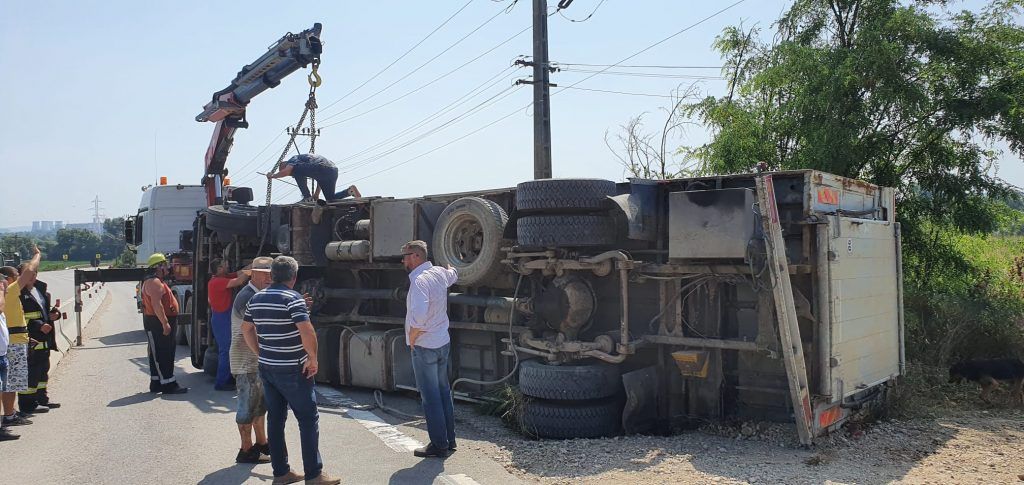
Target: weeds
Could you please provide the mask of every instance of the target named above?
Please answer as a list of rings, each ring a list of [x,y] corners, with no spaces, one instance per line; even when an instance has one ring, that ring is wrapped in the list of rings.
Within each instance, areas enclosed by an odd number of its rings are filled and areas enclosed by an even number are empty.
[[[482,414],[499,417],[506,426],[518,432],[523,433],[522,417],[525,404],[527,398],[521,393],[517,387],[507,384],[487,394],[483,402],[478,409]]]

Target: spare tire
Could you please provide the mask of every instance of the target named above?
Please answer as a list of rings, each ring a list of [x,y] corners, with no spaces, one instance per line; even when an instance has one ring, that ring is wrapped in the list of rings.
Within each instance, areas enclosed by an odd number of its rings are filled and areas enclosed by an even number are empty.
[[[614,244],[616,240],[616,229],[614,220],[611,216],[597,215],[537,215],[523,217],[517,220],[517,239],[519,245],[530,247],[562,247],[601,246]]]
[[[206,226],[220,235],[229,236],[234,235],[255,237],[258,233],[258,226],[257,221],[259,208],[255,206],[232,204],[225,208],[222,204],[209,207],[204,210],[206,217]]]
[[[537,398],[556,400],[583,400],[604,398],[618,394],[622,388],[619,366],[609,364],[588,362],[576,364],[550,365],[537,360],[527,360],[520,363],[519,388],[524,395]]]
[[[543,179],[524,182],[518,184],[515,196],[517,212],[526,214],[531,213],[553,212],[562,213],[599,211],[608,209],[608,197],[616,195],[616,184],[611,181],[600,179]]]
[[[537,400],[526,400],[523,405],[520,424],[524,433],[533,437],[561,439],[602,437],[617,434],[620,428],[623,403],[618,397],[604,400],[568,402],[560,402]]]
[[[433,261],[440,266],[450,265],[457,269],[459,275],[458,284],[466,286],[486,284],[500,275],[502,267],[500,262],[503,257],[501,250],[504,227],[508,219],[504,210],[495,202],[476,197],[463,197],[449,204],[441,213],[436,224],[432,242]]]

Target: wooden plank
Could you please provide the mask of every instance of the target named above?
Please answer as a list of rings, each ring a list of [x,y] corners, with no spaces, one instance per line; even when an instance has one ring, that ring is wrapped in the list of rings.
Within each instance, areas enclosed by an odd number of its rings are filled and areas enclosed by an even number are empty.
[[[789,386],[789,392],[794,412],[799,439],[802,444],[811,445],[813,436],[813,410],[811,405],[805,361],[789,273],[785,249],[771,175],[756,177],[756,182],[758,201],[767,249],[767,258],[772,284],[780,340]]]

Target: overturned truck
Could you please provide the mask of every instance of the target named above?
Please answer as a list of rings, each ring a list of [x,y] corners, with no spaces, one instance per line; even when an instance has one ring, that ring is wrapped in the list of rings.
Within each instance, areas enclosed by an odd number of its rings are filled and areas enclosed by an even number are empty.
[[[402,199],[374,197],[334,202],[320,209],[306,204],[248,207],[251,191],[200,212],[192,236],[195,282],[192,303],[192,358],[197,367],[212,358],[205,292],[209,260],[221,257],[243,265],[258,254],[286,254],[302,264],[297,289],[313,296],[312,320],[320,340],[320,382],[385,390],[416,389],[402,329],[408,280],[400,261],[400,246],[414,238],[429,242],[432,262],[457,267],[461,276],[448,297],[452,343],[451,374],[459,398],[484,398],[497,382],[514,383],[526,398],[521,416],[523,427],[541,437],[570,438],[664,429],[689,421],[727,418],[795,421],[801,441],[807,443],[883,399],[904,370],[900,230],[895,220],[894,190],[821,172],[797,171],[619,183],[593,179],[550,179],[525,182],[513,188]]]

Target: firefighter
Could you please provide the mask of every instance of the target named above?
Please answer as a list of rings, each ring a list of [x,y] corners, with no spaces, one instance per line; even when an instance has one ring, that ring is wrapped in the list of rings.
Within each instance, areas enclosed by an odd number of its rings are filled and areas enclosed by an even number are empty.
[[[174,338],[174,331],[179,308],[178,303],[171,289],[163,280],[169,273],[169,262],[163,253],[153,253],[147,261],[148,272],[141,286],[141,295],[143,306],[143,322],[148,341],[148,349],[151,379],[149,388],[150,392],[159,392],[165,394],[181,394],[187,392],[188,388],[179,386],[173,374],[176,344]]]
[[[48,375],[50,368],[50,352],[56,349],[54,321],[59,318],[59,313],[50,306],[50,295],[47,291],[47,284],[37,279],[35,273],[26,273],[32,275],[26,287],[21,290],[20,297],[30,341],[28,355],[28,390],[19,392],[19,408],[26,413],[38,413],[47,412],[52,408],[59,408],[59,404],[50,402],[47,393]],[[22,273],[26,269],[23,263]]]

